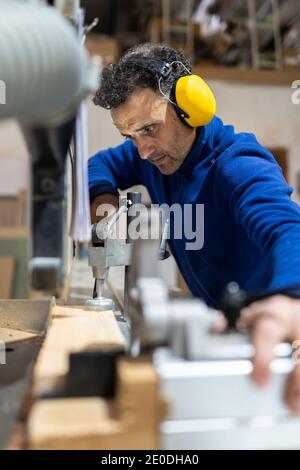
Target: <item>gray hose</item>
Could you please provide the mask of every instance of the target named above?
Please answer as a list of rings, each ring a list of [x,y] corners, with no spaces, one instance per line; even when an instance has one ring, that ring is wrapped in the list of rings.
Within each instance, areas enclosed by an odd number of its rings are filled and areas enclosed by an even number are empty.
[[[72,114],[83,97],[90,91],[96,89],[99,75],[98,67],[91,62],[77,38],[76,33],[60,13],[53,8],[44,6],[39,6],[15,0],[0,0],[0,76],[1,84],[5,86],[5,104],[0,104],[0,119],[14,117],[21,121],[28,123],[57,123],[62,121]]]

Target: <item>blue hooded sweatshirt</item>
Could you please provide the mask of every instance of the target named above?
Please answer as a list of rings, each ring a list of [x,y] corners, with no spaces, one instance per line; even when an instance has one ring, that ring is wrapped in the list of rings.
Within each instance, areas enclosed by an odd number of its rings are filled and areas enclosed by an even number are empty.
[[[260,145],[253,134],[245,133],[235,133],[233,126],[225,125],[217,116],[208,125],[197,129],[197,136],[191,150],[178,170],[170,175],[164,175],[152,164],[140,158],[136,146],[130,140],[117,147],[99,152],[89,160],[89,188],[91,201],[101,193],[110,192],[114,193],[119,189],[123,190],[137,184],[142,184],[147,188],[153,204],[204,204],[204,243],[202,248],[195,251],[186,249],[187,238],[175,239],[172,230],[169,243],[173,255],[188,287],[194,296],[203,298],[210,306],[217,307],[222,291],[228,282],[235,281],[248,292],[259,290],[272,291],[283,291],[292,286],[291,294],[300,298],[300,207],[290,199],[292,190],[285,181],[281,169],[270,152]]]

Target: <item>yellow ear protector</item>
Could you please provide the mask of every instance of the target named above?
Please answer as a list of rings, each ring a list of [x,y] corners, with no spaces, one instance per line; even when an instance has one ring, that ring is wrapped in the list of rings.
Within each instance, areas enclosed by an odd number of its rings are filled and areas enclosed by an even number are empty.
[[[199,76],[192,74],[181,61],[174,61],[170,63],[158,58],[144,56],[144,57],[139,56],[137,57],[131,57],[126,63],[146,69],[153,70],[150,64],[154,64],[156,70],[159,76],[158,83],[159,91],[174,107],[179,118],[187,125],[191,127],[198,127],[207,125],[214,117],[216,110],[216,103],[214,95],[207,83]],[[175,64],[180,64],[187,74],[176,79],[172,89],[170,97],[165,94],[162,88],[163,81],[168,79]]]
[[[174,106],[180,119],[191,127],[198,127],[206,125],[213,119],[216,111],[216,103],[214,95],[207,83],[199,76],[192,74],[191,73],[182,62],[176,61],[169,63],[159,60],[160,64],[160,69],[159,88],[161,93],[165,96],[161,87],[161,82],[166,79],[167,79],[171,72],[174,64],[181,64],[182,66],[189,74],[178,78],[174,84],[172,89],[171,98],[167,98]],[[157,61],[156,57],[154,60]]]

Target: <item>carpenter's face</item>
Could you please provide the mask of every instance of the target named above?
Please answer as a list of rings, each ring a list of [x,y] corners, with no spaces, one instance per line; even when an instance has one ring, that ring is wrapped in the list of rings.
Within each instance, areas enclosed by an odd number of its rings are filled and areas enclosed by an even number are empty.
[[[140,156],[143,160],[147,160],[158,168],[164,175],[169,175],[175,172],[180,166],[190,150],[196,135],[195,129],[189,128],[180,121],[172,105],[165,100],[161,95],[148,88],[139,89],[132,93],[125,103],[118,107],[111,110],[112,119],[115,125],[123,136],[132,140],[136,146]]]

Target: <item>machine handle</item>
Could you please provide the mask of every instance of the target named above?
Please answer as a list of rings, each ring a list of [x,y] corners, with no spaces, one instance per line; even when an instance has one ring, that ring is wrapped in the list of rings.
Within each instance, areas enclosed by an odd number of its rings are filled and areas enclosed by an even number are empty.
[[[230,282],[225,288],[221,297],[220,307],[226,317],[228,324],[228,329],[235,328],[237,320],[239,319],[241,309],[247,306],[255,301],[261,300],[274,295],[280,294],[287,295],[291,297],[299,297],[292,291],[298,288],[300,292],[300,284],[297,284],[283,288],[279,288],[267,291],[258,291],[248,294],[243,290],[240,287],[236,282]]]

